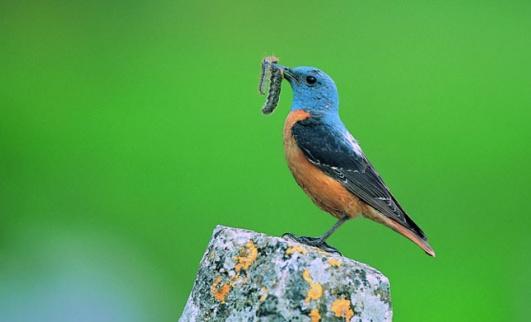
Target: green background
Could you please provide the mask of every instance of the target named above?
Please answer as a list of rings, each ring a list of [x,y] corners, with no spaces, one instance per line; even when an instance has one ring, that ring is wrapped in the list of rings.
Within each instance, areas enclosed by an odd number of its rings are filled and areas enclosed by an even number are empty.
[[[291,91],[285,82],[280,104],[274,115],[265,117],[259,112],[265,98],[257,94],[259,63],[263,56],[275,54],[288,66],[313,65],[323,69],[335,79],[340,93],[341,116],[398,199],[427,234],[438,256],[433,260],[413,244],[384,227],[363,219],[347,223],[330,241],[348,256],[378,268],[391,279],[395,321],[527,321],[530,315],[531,283],[530,123],[531,115],[531,1],[502,1],[336,1],[1,1],[0,15],[0,321],[175,321],[182,311],[202,255],[215,224],[241,227],[275,235],[287,232],[317,236],[332,224],[334,219],[316,208],[296,185],[284,161],[281,129],[291,101]]]

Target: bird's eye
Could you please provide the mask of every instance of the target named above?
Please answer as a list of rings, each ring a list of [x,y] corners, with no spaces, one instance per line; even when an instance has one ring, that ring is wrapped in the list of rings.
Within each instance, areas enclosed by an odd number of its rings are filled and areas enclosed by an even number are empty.
[[[317,80],[316,79],[314,76],[307,76],[306,78],[306,82],[311,85],[312,84],[316,83]]]

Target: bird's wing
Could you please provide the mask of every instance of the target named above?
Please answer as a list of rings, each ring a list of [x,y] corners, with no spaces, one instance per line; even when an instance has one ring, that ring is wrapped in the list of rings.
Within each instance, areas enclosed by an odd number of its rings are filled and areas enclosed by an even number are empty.
[[[310,162],[327,174],[337,180],[350,192],[386,216],[414,232],[422,239],[426,239],[424,233],[406,214],[362,152],[357,144],[349,134],[345,134],[312,118],[295,123],[292,129],[292,134],[298,146],[303,152]]]

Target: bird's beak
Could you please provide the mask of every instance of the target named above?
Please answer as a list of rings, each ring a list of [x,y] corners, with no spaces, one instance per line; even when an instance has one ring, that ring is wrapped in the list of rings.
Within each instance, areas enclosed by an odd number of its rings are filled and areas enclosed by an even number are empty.
[[[283,73],[283,77],[290,82],[293,80],[296,80],[296,76],[295,75],[291,70],[291,69],[286,66],[281,65],[277,65],[282,68]]]

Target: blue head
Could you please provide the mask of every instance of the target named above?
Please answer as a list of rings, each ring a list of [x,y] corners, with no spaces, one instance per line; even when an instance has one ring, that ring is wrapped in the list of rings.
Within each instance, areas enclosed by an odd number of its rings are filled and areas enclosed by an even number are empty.
[[[338,109],[338,95],[336,86],[333,80],[324,72],[314,67],[309,67],[303,66],[294,68],[284,68],[284,78],[288,80],[293,90],[293,102],[291,107],[291,111],[301,109],[306,111],[313,115],[328,116],[333,116],[337,115]]]

